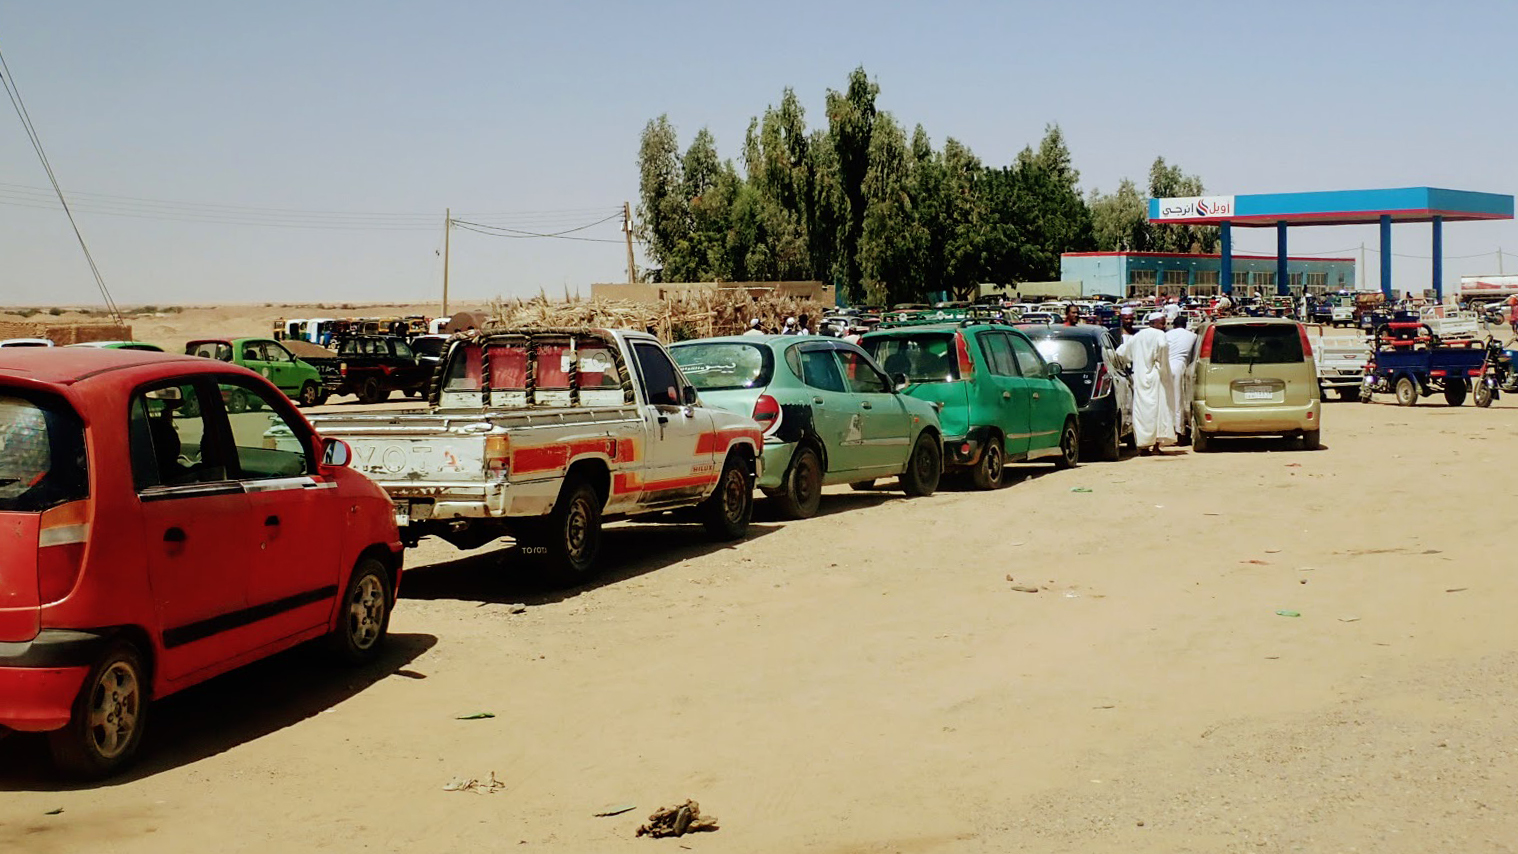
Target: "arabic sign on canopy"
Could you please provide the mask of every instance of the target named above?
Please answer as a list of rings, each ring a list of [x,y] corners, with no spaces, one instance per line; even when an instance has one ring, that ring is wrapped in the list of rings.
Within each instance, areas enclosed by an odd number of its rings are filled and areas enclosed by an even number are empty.
[[[1199,197],[1165,198],[1159,199],[1159,220],[1211,219],[1234,216],[1234,196],[1204,196]]]

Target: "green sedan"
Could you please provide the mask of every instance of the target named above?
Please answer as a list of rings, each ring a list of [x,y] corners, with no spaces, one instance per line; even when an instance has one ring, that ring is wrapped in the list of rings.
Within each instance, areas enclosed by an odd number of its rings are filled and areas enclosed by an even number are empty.
[[[98,341],[67,345],[73,347],[89,347],[105,349],[117,349],[154,352],[164,352],[163,348],[147,342],[131,341]]]
[[[790,518],[805,518],[817,514],[824,484],[868,484],[879,478],[898,477],[906,494],[920,497],[935,492],[942,469],[942,434],[934,405],[899,393],[894,384],[863,350],[842,340],[815,336],[736,336],[680,342],[670,350],[705,404],[752,416],[764,430],[764,474],[757,485]]]

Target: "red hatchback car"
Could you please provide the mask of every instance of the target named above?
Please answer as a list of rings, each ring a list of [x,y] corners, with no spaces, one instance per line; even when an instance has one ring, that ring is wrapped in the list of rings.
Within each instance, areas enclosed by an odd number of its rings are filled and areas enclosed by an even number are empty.
[[[310,639],[325,636],[344,658],[358,663],[373,657],[385,635],[401,572],[402,548],[388,496],[360,472],[347,468],[350,451],[341,441],[321,439],[288,399],[266,380],[246,369],[194,357],[94,348],[35,348],[0,352],[0,729],[48,733],[56,763],[75,777],[105,777],[130,762],[142,741],[149,701]],[[223,401],[238,394],[263,401],[260,410],[231,414]]]

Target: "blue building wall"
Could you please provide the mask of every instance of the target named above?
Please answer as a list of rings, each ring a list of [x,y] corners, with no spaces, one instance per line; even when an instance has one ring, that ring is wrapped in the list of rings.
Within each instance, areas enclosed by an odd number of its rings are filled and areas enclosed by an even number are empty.
[[[1222,288],[1212,286],[1210,279],[1216,279],[1221,274],[1221,258],[1217,255],[1106,252],[1102,253],[1066,253],[1061,256],[1061,281],[1082,281],[1082,293],[1087,296],[1102,294],[1128,297],[1135,283],[1145,296],[1155,294],[1155,287],[1165,287],[1167,294],[1183,284],[1186,293],[1196,294],[1215,293]],[[1288,275],[1299,275],[1304,286],[1313,280],[1306,274],[1323,273],[1322,290],[1333,292],[1343,289],[1354,290],[1356,286],[1354,259],[1334,258],[1317,259],[1292,257],[1288,261]],[[1247,281],[1234,283],[1234,291],[1252,293],[1263,282],[1253,274],[1276,274],[1276,261],[1274,257],[1234,255],[1233,271],[1237,280],[1242,273]],[[1273,284],[1264,287],[1266,294],[1275,295]],[[1166,272],[1171,273],[1170,279],[1184,279],[1183,283],[1167,281]],[[1302,286],[1292,288],[1294,293],[1301,294]]]

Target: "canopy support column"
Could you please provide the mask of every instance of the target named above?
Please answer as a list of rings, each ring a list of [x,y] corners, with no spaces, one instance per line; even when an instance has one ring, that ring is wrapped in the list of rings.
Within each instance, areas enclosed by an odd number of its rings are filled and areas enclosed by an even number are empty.
[[[1288,254],[1288,223],[1283,220],[1277,222],[1277,253],[1276,276],[1276,296],[1282,296],[1289,294]]]
[[[1233,291],[1233,266],[1231,232],[1231,222],[1224,221],[1220,224],[1221,258],[1220,285],[1222,293],[1231,295]]]
[[[1442,232],[1443,216],[1435,215],[1432,220],[1432,286],[1434,291],[1436,303],[1442,304],[1443,300],[1442,281],[1443,267],[1442,260]]]
[[[1380,284],[1383,295],[1389,301],[1393,299],[1392,284],[1392,250],[1391,231],[1392,221],[1390,215],[1382,214],[1379,219],[1380,235]]]

